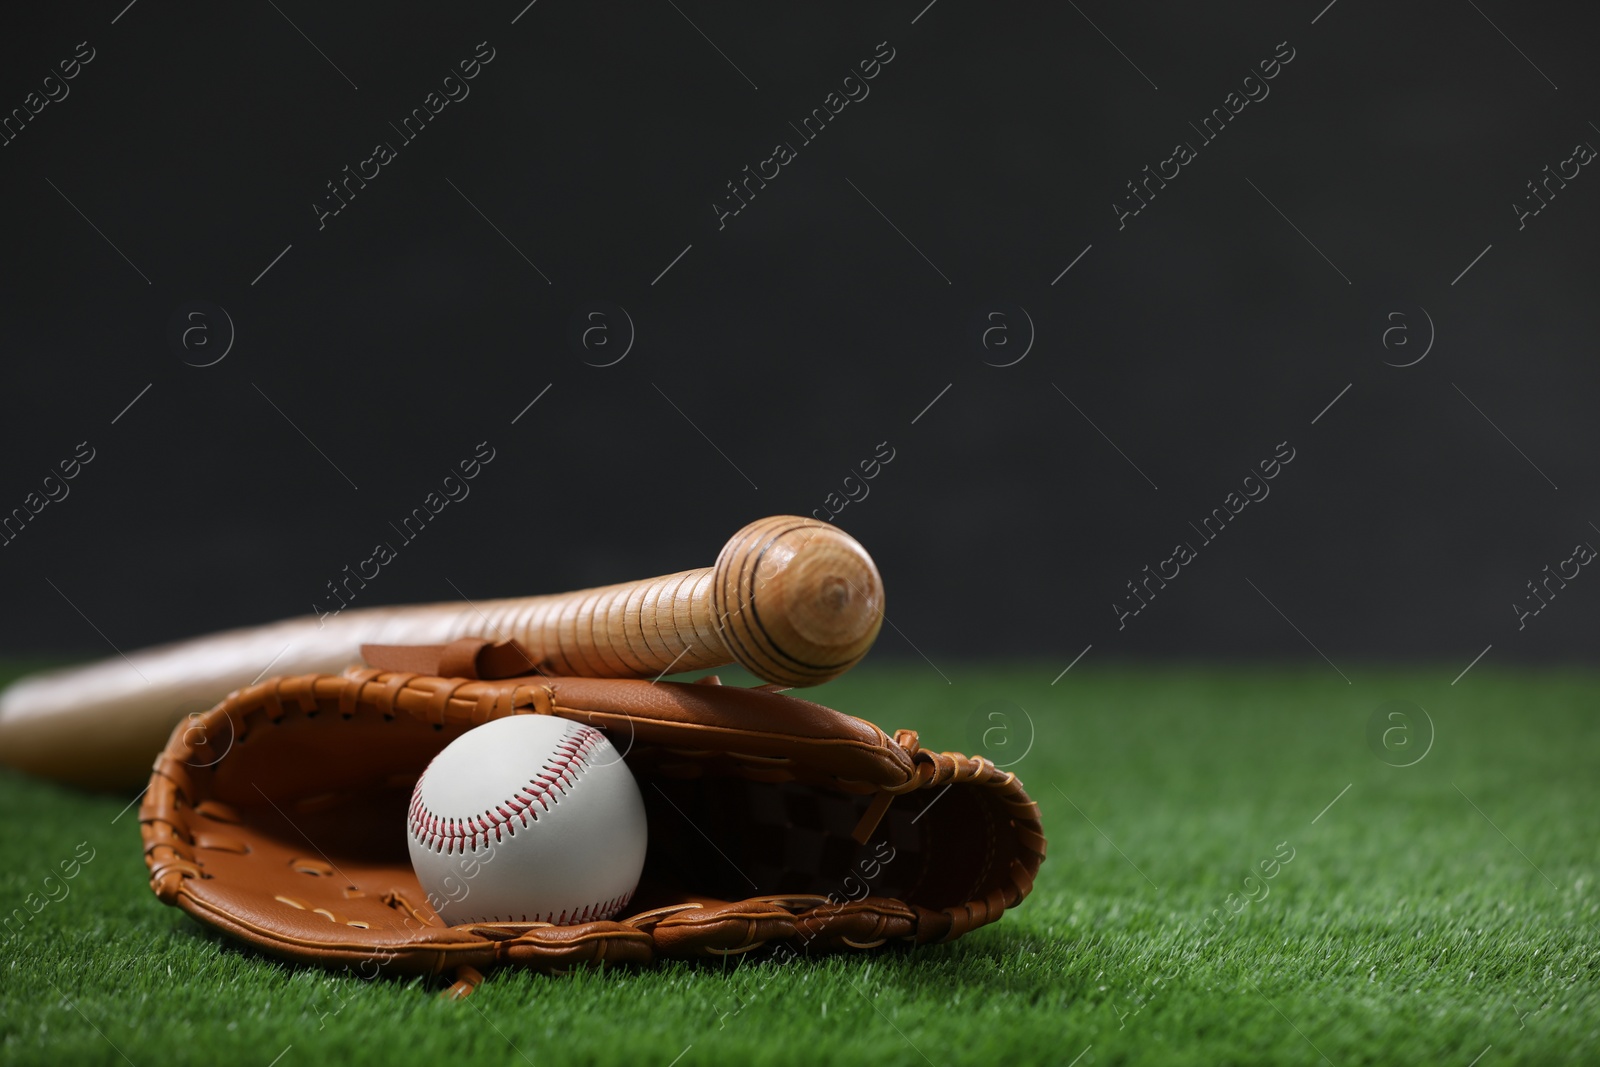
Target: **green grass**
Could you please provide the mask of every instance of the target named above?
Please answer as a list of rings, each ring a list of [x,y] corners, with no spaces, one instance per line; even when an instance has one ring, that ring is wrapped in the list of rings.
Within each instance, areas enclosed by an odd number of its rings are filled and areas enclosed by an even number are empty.
[[[1086,661],[1051,687],[1058,665],[941,665],[952,685],[924,664],[863,668],[816,695],[888,728],[916,727],[929,747],[970,750],[989,726],[990,754],[1003,763],[1023,750],[1027,721],[986,720],[975,710],[996,698],[1016,701],[1032,720],[1033,748],[1015,767],[1043,809],[1051,852],[1032,897],[1002,921],[949,946],[782,964],[755,960],[547,977],[502,970],[464,1003],[441,1002],[426,985],[285,966],[233,945],[156,901],[146,886],[134,809],[115,819],[129,797],[90,796],[0,772],[0,904],[8,913],[84,840],[97,855],[5,949],[0,974],[0,1061],[267,1064],[423,1062],[489,1064],[679,1063],[1072,1064],[1317,1064],[1420,1063],[1483,1067],[1600,1060],[1596,874],[1600,795],[1600,676],[1588,672],[1500,672],[1481,664],[1452,688],[1456,668],[1350,670],[1351,686],[1328,669],[1095,667]],[[1367,717],[1389,698],[1424,706],[1437,728],[1433,749],[1412,767],[1387,766],[1368,748]],[[1236,915],[1227,898],[1284,841],[1295,854]],[[1227,921],[1196,929],[1217,908]]]

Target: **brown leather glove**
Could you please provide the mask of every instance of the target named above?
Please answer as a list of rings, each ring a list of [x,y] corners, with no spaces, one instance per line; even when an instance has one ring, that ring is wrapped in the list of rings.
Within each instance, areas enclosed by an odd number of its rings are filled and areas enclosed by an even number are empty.
[[[998,918],[1028,894],[1046,849],[1037,807],[1014,776],[984,759],[922,750],[912,730],[889,736],[872,724],[812,703],[755,689],[628,680],[522,677],[492,681],[355,668],[345,674],[275,678],[250,687],[177,727],[156,764],[140,813],[147,866],[156,896],[201,921],[279,957],[328,966],[454,976],[457,996],[470,991],[487,967],[516,964],[550,971],[589,962],[647,963],[661,957],[726,956],[768,946],[779,952],[818,952],[947,941]],[[618,920],[560,926],[538,923],[443,924],[429,904],[408,862],[406,816],[412,787],[434,754],[468,728],[512,713],[557,715],[601,728],[628,760],[646,804],[650,843],[642,883]],[[458,670],[473,673],[473,660],[447,659]]]

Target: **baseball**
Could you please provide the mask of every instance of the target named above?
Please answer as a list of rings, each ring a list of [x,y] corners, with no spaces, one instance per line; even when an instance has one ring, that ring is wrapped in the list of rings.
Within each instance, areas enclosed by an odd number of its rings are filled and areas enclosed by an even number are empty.
[[[416,784],[409,811],[408,840],[411,863],[432,908],[450,925],[478,922],[545,922],[560,925],[613,918],[628,904],[638,883],[646,854],[646,818],[638,785],[617,751],[598,729],[564,719],[538,715],[517,715],[498,719],[464,733],[437,754]]]

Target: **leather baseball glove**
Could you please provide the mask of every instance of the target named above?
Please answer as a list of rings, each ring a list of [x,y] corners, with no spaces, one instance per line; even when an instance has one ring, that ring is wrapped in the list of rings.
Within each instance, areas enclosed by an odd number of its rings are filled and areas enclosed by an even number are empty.
[[[552,972],[588,962],[644,964],[663,957],[727,956],[768,946],[777,953],[812,953],[948,941],[996,919],[1027,896],[1046,849],[1037,807],[1015,777],[982,758],[922,750],[913,730],[889,736],[869,722],[775,692],[707,684],[493,675],[515,672],[514,647],[467,639],[442,648],[366,648],[370,669],[269,679],[178,725],[157,761],[140,812],[146,862],[155,895],[206,924],[281,958],[326,966],[450,976],[453,996],[471,992],[486,968],[515,964]],[[409,865],[406,824],[412,788],[434,755],[462,732],[492,719],[515,714],[556,715],[601,729],[623,755],[641,787],[649,825],[648,857],[639,888],[623,912],[610,921],[446,924],[439,919]]]

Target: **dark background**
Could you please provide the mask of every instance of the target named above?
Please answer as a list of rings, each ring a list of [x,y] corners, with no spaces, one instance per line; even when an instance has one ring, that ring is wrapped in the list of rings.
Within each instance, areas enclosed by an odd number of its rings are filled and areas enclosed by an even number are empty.
[[[708,564],[732,530],[765,513],[812,513],[884,440],[896,457],[836,519],[874,552],[889,590],[881,656],[1041,655],[1064,666],[1091,643],[1097,657],[1315,658],[1471,660],[1592,659],[1600,580],[1582,575],[1521,632],[1512,604],[1584,539],[1600,545],[1595,495],[1598,177],[1588,167],[1520,232],[1512,203],[1582,140],[1599,146],[1594,27],[1579,6],[1490,2],[1181,5],[902,3],[751,6],[702,0],[622,5],[516,0],[462,10],[416,3],[187,5],[116,1],[10,15],[0,46],[0,109],[12,109],[85,39],[97,55],[0,155],[6,413],[0,511],[16,507],[85,439],[96,459],[0,553],[1,643],[11,651],[92,654],[304,612],[484,439],[496,459],[371,585],[358,605],[553,591]],[[1284,440],[1297,458],[1143,613],[1119,630],[1112,604],[1145,564],[1154,565]],[[220,364],[169,342],[168,320],[192,299],[226,308],[237,338]],[[483,40],[496,57],[410,146],[390,129]],[[790,130],[884,40],[896,56],[811,145]],[[1190,129],[1286,40],[1295,57],[1209,146]],[[572,342],[573,316],[595,299],[625,308],[637,337],[625,360]],[[799,157],[720,231],[711,204],[783,139]],[[1121,231],[1111,204],[1184,139],[1199,157]],[[312,205],[383,139],[399,156],[320,232]],[[1000,308],[1011,348],[979,343]]]

